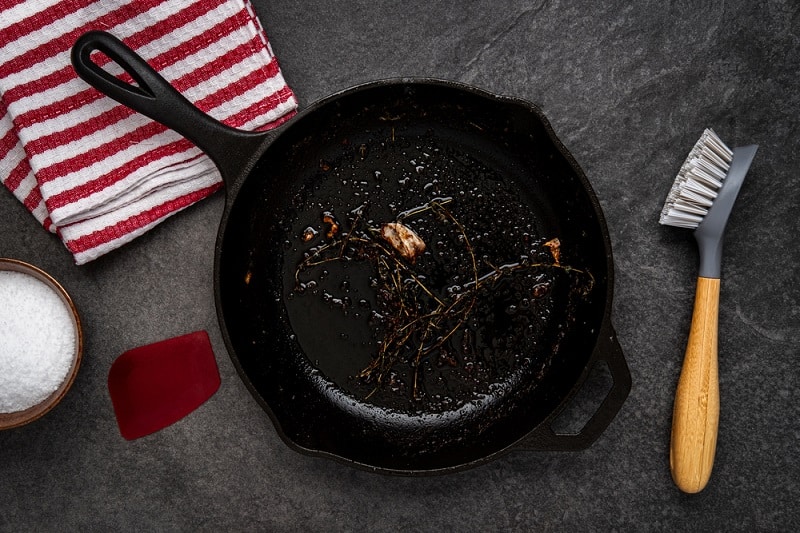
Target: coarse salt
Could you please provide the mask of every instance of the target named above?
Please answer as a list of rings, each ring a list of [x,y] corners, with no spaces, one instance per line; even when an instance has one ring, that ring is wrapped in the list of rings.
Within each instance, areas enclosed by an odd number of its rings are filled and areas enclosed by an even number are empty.
[[[35,406],[56,391],[65,379],[71,367],[75,352],[76,339],[73,317],[69,308],[55,291],[45,283],[30,275],[20,272],[0,270],[0,413],[18,412]]]

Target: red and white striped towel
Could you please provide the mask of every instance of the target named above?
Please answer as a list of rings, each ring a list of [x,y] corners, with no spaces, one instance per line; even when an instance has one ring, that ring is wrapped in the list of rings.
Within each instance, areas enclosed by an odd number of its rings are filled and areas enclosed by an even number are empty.
[[[221,177],[210,159],[182,136],[106,97],[78,78],[70,65],[70,49],[77,37],[88,30],[103,29],[115,35],[135,50],[200,109],[236,128],[255,130],[271,129],[293,115],[298,103],[285,81],[263,30],[247,0],[0,0],[0,179],[46,229],[58,234],[78,264],[86,263],[136,238],[178,211],[210,195],[221,186]],[[107,65],[109,72],[120,71],[116,65]]]

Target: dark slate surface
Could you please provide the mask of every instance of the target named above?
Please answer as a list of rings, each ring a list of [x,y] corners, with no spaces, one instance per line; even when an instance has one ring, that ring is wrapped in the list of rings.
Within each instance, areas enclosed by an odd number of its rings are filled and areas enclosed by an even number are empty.
[[[618,416],[591,449],[575,453],[514,453],[475,469],[441,477],[403,478],[379,476],[287,449],[237,376],[224,347],[215,314],[212,290],[213,245],[224,198],[216,196],[178,215],[128,246],[84,267],[76,267],[57,239],[45,233],[10,194],[0,192],[0,255],[32,262],[52,273],[72,293],[87,328],[84,364],[72,390],[57,409],[30,426],[0,433],[0,530],[128,530],[613,531],[797,531],[800,526],[800,471],[796,462],[800,444],[796,356],[800,345],[800,244],[797,208],[800,180],[797,140],[800,123],[800,7],[795,1],[675,2],[492,2],[272,1],[255,2],[287,79],[304,105],[359,82],[395,76],[430,76],[470,83],[493,92],[525,98],[539,104],[591,180],[607,217],[617,267],[613,320],[631,370],[634,388]],[[756,143],[761,147],[730,219],[725,246],[720,317],[721,419],[716,464],[709,487],[697,496],[683,495],[673,486],[667,466],[672,400],[688,329],[696,270],[696,248],[689,232],[657,225],[658,213],[683,157],[707,125],[733,146]],[[222,376],[222,387],[209,402],[180,422],[156,434],[129,443],[119,436],[106,386],[110,363],[126,349],[200,329],[209,331]]]

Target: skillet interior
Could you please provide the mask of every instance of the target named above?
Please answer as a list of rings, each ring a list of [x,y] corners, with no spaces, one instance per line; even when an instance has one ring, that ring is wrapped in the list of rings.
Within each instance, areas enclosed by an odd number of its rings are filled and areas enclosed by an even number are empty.
[[[477,463],[515,443],[548,417],[573,388],[591,356],[610,296],[611,267],[608,237],[595,198],[580,170],[557,142],[542,114],[530,105],[443,83],[378,84],[336,96],[294,119],[274,141],[229,202],[218,247],[218,295],[222,318],[237,369],[289,444],[304,451],[328,455],[363,466],[394,472],[437,471]],[[501,352],[499,367],[484,356],[485,371],[472,387],[437,387],[430,378],[420,400],[409,396],[409,368],[400,371],[405,390],[373,394],[352,378],[374,353],[373,324],[354,316],[368,315],[378,304],[369,286],[370,266],[364,261],[335,261],[302,275],[318,284],[316,291],[297,292],[294,275],[303,253],[317,241],[306,244],[300,236],[308,225],[324,232],[322,213],[333,212],[345,231],[352,225],[354,209],[362,205],[362,224],[390,221],[400,212],[424,204],[434,198],[453,198],[447,207],[464,224],[477,251],[489,250],[492,261],[516,261],[529,243],[559,237],[563,263],[591,272],[595,282],[591,293],[577,298],[567,282],[555,280],[530,334],[503,341],[500,322],[482,336],[483,353]],[[428,254],[435,255],[436,225],[429,213],[410,222],[430,244]],[[492,291],[508,293],[484,316],[497,318],[521,297],[511,287]],[[429,360],[429,373],[441,376],[443,366]]]

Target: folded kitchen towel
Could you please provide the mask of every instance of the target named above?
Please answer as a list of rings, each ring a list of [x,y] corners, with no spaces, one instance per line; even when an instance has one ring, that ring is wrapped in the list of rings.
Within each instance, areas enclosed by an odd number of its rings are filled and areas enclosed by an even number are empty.
[[[182,136],[102,95],[76,76],[70,62],[70,50],[77,37],[89,30],[102,29],[114,34],[137,52],[200,109],[231,126],[251,130],[266,130],[292,117],[298,104],[282,75],[274,54],[248,0],[0,0],[0,179],[44,227],[58,235],[79,264],[86,263],[136,238],[173,214],[210,195],[222,186],[220,175],[209,158]],[[121,68],[102,56],[96,60],[111,73],[122,74]]]

